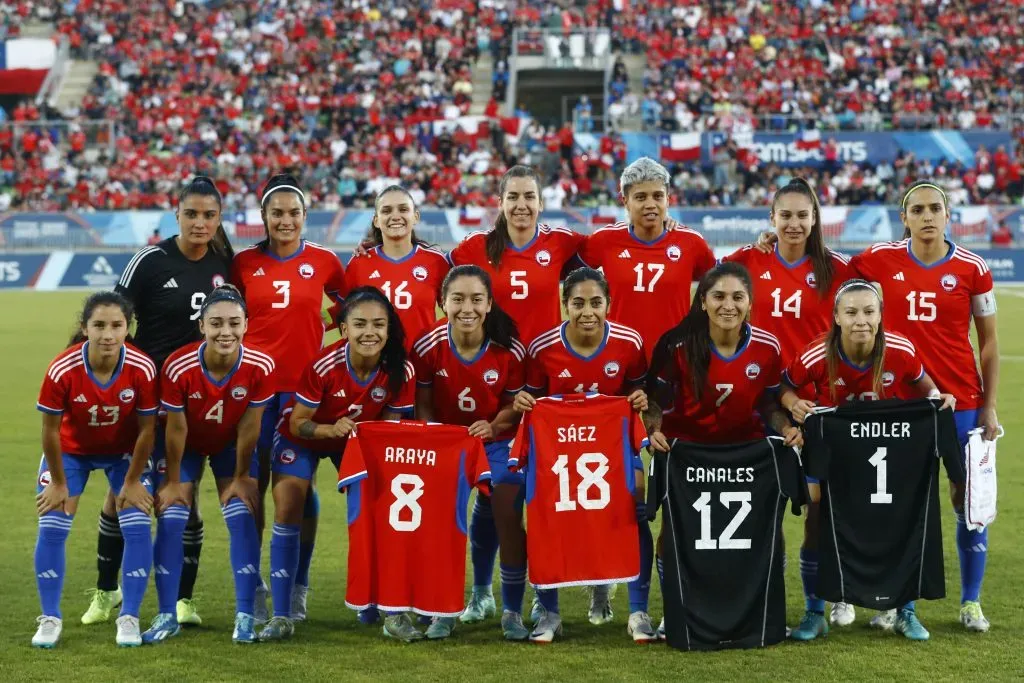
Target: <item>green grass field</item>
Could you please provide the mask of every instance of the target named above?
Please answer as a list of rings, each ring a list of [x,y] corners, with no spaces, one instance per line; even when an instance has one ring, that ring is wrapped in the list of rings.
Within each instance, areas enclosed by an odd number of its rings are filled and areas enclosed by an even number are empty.
[[[146,680],[470,680],[663,680],[674,678],[709,681],[895,679],[932,681],[970,678],[979,681],[1024,679],[1024,511],[1021,484],[1024,472],[1015,441],[1021,438],[1024,379],[1024,294],[1007,289],[1000,293],[1000,331],[1003,355],[1000,415],[1007,434],[1000,450],[1000,516],[990,533],[992,548],[982,604],[993,625],[988,635],[969,635],[958,625],[959,577],[948,496],[943,485],[947,600],[919,604],[919,615],[933,635],[929,643],[911,643],[896,635],[876,633],[866,627],[871,614],[861,609],[854,627],[832,631],[828,639],[808,644],[786,643],[766,650],[684,654],[663,646],[636,647],[625,633],[626,591],[621,587],[615,602],[615,623],[595,628],[586,621],[586,595],[580,590],[563,590],[564,639],[548,647],[504,643],[496,620],[458,629],[451,641],[407,646],[384,640],[377,627],[363,627],[343,604],[346,560],[345,500],[335,492],[330,468],[321,468],[322,513],[319,542],[313,564],[309,617],[290,642],[242,647],[232,645],[233,597],[226,533],[209,477],[204,481],[201,497],[207,529],[198,587],[204,625],[160,646],[119,650],[114,644],[114,623],[85,627],[78,620],[87,604],[86,590],[94,585],[97,513],[106,487],[102,477],[94,477],[84,495],[68,546],[68,574],[63,602],[65,626],[60,646],[51,652],[29,647],[39,609],[32,567],[36,530],[34,488],[40,450],[39,419],[34,404],[45,367],[67,340],[84,293],[0,292],[0,352],[4,398],[0,403],[0,456],[4,465],[0,496],[7,504],[0,549],[0,681],[75,679],[81,681]],[[787,577],[789,622],[794,625],[804,609],[795,551],[802,534],[801,520],[790,516],[786,523],[790,562]],[[151,586],[142,610],[144,624],[155,614],[155,589]],[[656,580],[650,605],[655,620],[662,614]],[[264,549],[264,570],[269,565],[267,542]]]

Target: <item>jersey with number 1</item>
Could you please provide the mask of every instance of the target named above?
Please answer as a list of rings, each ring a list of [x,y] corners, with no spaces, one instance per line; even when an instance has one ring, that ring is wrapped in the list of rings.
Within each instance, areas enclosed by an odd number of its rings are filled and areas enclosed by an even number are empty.
[[[555,395],[575,393],[599,393],[607,395],[624,395],[632,388],[642,385],[646,377],[647,363],[641,338],[635,330],[606,320],[603,341],[589,357],[582,356],[572,349],[566,337],[567,322],[538,336],[529,347],[526,366],[526,384],[530,391],[545,395]]]

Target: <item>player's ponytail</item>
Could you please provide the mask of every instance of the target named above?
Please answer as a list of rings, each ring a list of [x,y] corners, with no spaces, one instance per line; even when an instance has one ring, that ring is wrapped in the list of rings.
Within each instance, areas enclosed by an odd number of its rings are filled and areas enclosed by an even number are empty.
[[[372,302],[380,304],[386,311],[388,323],[387,339],[381,352],[380,367],[388,379],[388,389],[392,396],[397,395],[406,380],[405,376],[406,368],[405,333],[400,319],[392,304],[381,291],[371,286],[363,286],[352,289],[346,298],[337,320],[339,327],[348,317],[355,307],[363,303]]]
[[[407,197],[412,205],[414,212],[418,212],[418,207],[415,200],[409,190],[398,184],[394,184],[386,187],[378,193],[374,201],[374,214],[366,238],[369,243],[367,246],[371,247],[379,246],[384,242],[382,230],[376,224],[378,217],[379,206],[382,198],[387,194],[394,192],[402,193]],[[411,240],[413,245],[427,246],[431,246],[429,242],[419,237],[414,228],[411,232]],[[418,222],[418,214],[414,224]]]
[[[184,187],[179,195],[178,202],[179,208],[186,197],[193,196],[215,197],[220,212],[224,206],[221,194],[212,178],[202,175],[197,175]],[[210,248],[224,260],[230,262],[235,254],[221,220],[218,224],[215,234],[210,243]]]
[[[500,264],[503,253],[511,241],[507,219],[502,208],[498,213],[492,229],[488,232],[485,238],[485,246],[488,259],[496,269],[500,269]],[[532,178],[536,185],[536,190],[539,196],[541,188],[541,177],[533,167],[522,165],[515,165],[506,172],[502,177],[499,184],[499,201],[503,201],[509,180],[516,178]]]
[[[923,188],[930,188],[938,191],[942,198],[944,209],[947,216],[947,221],[950,214],[948,198],[943,189],[929,180],[923,180],[912,184],[905,193],[901,203],[901,217],[905,225],[903,239],[911,238],[911,231],[906,225],[906,211],[907,203],[912,193],[917,190]]]
[[[126,320],[128,326],[130,327],[133,319],[134,308],[131,302],[123,295],[114,291],[100,291],[92,294],[85,300],[82,310],[78,317],[76,329],[67,346],[69,347],[87,340],[87,335],[83,332],[96,309],[101,306],[116,306],[120,308]],[[131,342],[130,334],[125,340]]]
[[[786,185],[777,191],[773,199],[771,211],[774,215],[776,205],[780,197],[787,194],[798,194],[808,199],[812,205],[813,217],[811,231],[807,239],[805,249],[810,260],[815,278],[815,288],[821,298],[830,291],[834,275],[834,265],[830,254],[824,243],[821,208],[817,195],[808,181],[801,177],[795,177]]]
[[[841,353],[842,333],[841,328],[835,320],[839,310],[841,298],[846,294],[859,291],[870,291],[878,300],[880,314],[883,304],[877,289],[868,281],[861,279],[851,279],[843,283],[837,291],[834,302],[832,325],[825,339],[825,354],[826,368],[829,380],[830,399],[833,404],[837,401],[836,386]],[[884,371],[884,357],[886,348],[884,326],[880,318],[871,355],[872,371],[872,392],[881,397],[882,383]]]
[[[442,284],[441,291],[441,300],[446,299],[449,289],[454,281],[463,277],[473,277],[478,279],[485,287],[491,308],[484,318],[483,326],[485,337],[492,342],[508,350],[512,349],[515,341],[519,341],[519,333],[515,321],[494,301],[492,282],[488,273],[479,266],[474,264],[467,264],[454,267],[447,274]]]
[[[263,250],[269,249],[270,243],[269,226],[266,214],[266,205],[271,195],[281,192],[289,192],[297,196],[303,208],[303,216],[307,210],[306,199],[297,179],[289,174],[276,174],[270,178],[264,186],[260,201],[261,205],[261,217],[265,226],[266,237],[258,243],[257,247]]]

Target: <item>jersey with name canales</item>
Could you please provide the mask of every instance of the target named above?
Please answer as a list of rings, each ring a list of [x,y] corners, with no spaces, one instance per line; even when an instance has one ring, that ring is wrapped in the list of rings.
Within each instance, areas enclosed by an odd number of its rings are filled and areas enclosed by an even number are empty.
[[[273,375],[274,363],[270,357],[254,348],[242,345],[235,365],[223,379],[214,380],[207,370],[203,356],[206,346],[206,341],[186,346],[171,355],[163,367],[161,387],[161,403],[164,410],[185,413],[188,428],[186,444],[187,449],[208,456],[216,455],[236,442],[238,425],[247,408],[266,405],[274,395]]]
[[[239,251],[232,264],[231,280],[244,293],[249,317],[246,341],[271,356],[275,361],[277,390],[283,392],[294,391],[305,368],[316,358],[322,347],[325,329],[321,314],[324,294],[337,300],[346,293],[344,270],[334,251],[304,240],[298,251],[290,257],[280,259],[258,245]]]
[[[348,487],[348,517],[349,543],[346,605],[359,611],[373,604],[386,611],[413,611],[425,615],[455,617],[463,611],[467,531],[467,506],[472,488],[491,478],[481,439],[469,436],[466,427],[403,421],[360,424],[347,443],[339,471],[339,490]]]
[[[783,375],[784,382],[797,389],[808,389],[811,400],[819,406],[834,406],[851,400],[875,400],[891,398],[908,399],[919,397],[921,393],[915,384],[924,376],[924,369],[913,344],[904,336],[886,332],[885,337],[885,349],[882,362],[883,368],[880,391],[874,391],[874,365],[862,367],[853,364],[840,349],[834,384],[830,381],[826,356],[826,342],[821,340],[808,346],[800,355],[793,359]]]
[[[332,424],[344,416],[357,423],[381,419],[383,412],[411,413],[414,407],[415,393],[415,372],[411,362],[406,361],[404,368],[404,382],[396,394],[389,390],[387,374],[380,367],[365,381],[359,380],[351,364],[348,342],[327,350],[305,370],[293,397],[282,412],[278,427],[279,433],[291,442],[313,451],[339,453],[343,450],[345,439],[303,439],[292,435],[289,423],[292,406],[297,402],[315,409],[312,421],[319,424]]]
[[[765,392],[778,390],[781,374],[780,347],[776,338],[762,329],[747,325],[739,348],[731,357],[723,357],[712,347],[707,375],[699,399],[694,391],[689,374],[689,365],[682,346],[672,351],[671,364],[660,373],[659,382],[673,386],[675,391],[674,406],[666,411],[662,431],[667,437],[708,444],[736,443],[756,439],[766,435],[763,420],[758,410]]]
[[[501,256],[500,266],[496,268],[488,259],[485,240],[487,232],[474,233],[466,237],[449,255],[449,260],[453,265],[474,264],[484,269],[491,277],[495,302],[513,318],[517,325],[520,338],[526,345],[543,332],[558,324],[561,318],[560,302],[560,281],[563,268],[575,255],[585,236],[564,228],[539,225],[535,237],[521,248],[516,248],[510,243]]]
[[[914,599],[939,599],[945,595],[937,461],[942,458],[951,479],[964,481],[962,458],[951,410],[939,410],[931,401],[889,401],[852,402],[829,412],[809,415],[806,421],[804,455],[808,474],[821,480],[821,522],[818,596],[828,601],[840,601],[881,610],[899,607]]]
[[[450,267],[443,253],[427,246],[415,245],[406,257],[396,260],[387,257],[380,246],[374,247],[366,255],[353,257],[346,268],[346,282],[348,292],[359,286],[372,286],[383,292],[393,305],[402,323],[406,339],[406,347],[411,348],[414,342],[434,326],[436,319],[436,307],[442,282]]]
[[[586,238],[579,251],[580,259],[592,267],[602,269],[612,292],[609,317],[637,331],[641,336],[648,358],[662,335],[681,320],[689,310],[691,282],[700,278],[716,264],[714,254],[700,234],[686,227],[665,230],[660,236],[649,242],[638,238],[629,223],[622,222],[599,229]]]
[[[708,446],[675,441],[669,454],[657,452],[652,460],[648,485],[649,516],[653,519],[656,509],[663,508],[665,629],[668,644],[683,651],[762,647],[780,642],[786,638],[786,598],[782,526],[787,499],[791,500],[795,515],[806,501],[806,485],[797,454],[775,437],[731,445]]]
[[[445,320],[418,341],[413,349],[413,363],[416,369],[417,385],[432,388],[433,420],[447,424],[468,426],[480,420],[492,421],[504,404],[525,387],[524,368],[525,351],[520,343],[514,340],[510,350],[487,340],[473,359],[465,359],[457,351],[451,337],[449,323]],[[513,428],[507,433],[495,435],[495,440],[509,439],[515,434]]]
[[[62,453],[80,456],[107,456],[132,453],[139,431],[137,415],[155,415],[157,410],[156,367],[148,356],[129,344],[123,346],[116,368],[108,381],[102,385],[93,374],[87,360],[89,342],[82,342],[64,350],[50,365],[44,378],[37,403],[37,409],[43,412],[62,415],[60,435]]]
[[[910,251],[909,239],[897,242],[877,244],[852,259],[851,264],[862,277],[880,284],[885,302],[883,317],[887,329],[903,334],[913,342],[927,371],[941,391],[954,394],[959,410],[979,408],[982,401],[982,386],[970,337],[971,315],[992,315],[995,311],[992,275],[983,258],[957,245],[948,242],[949,252],[943,259],[929,266],[922,264]]]
[[[137,323],[133,344],[149,356],[159,369],[170,354],[184,345],[200,339],[198,321],[202,304],[212,290],[227,281],[231,268],[230,260],[209,248],[200,260],[192,261],[183,256],[173,237],[142,249],[132,257],[114,289],[127,297],[134,304]]]
[[[811,260],[807,255],[794,263],[784,262],[777,250],[766,254],[751,246],[745,246],[722,259],[741,264],[749,271],[753,287],[752,297],[755,304],[751,309],[751,323],[775,335],[780,343],[784,368],[809,343],[831,329],[834,295],[838,287],[853,276],[847,257],[827,249],[834,270],[830,290],[821,295],[816,287],[816,278]]]
[[[529,347],[526,362],[526,383],[529,390],[538,394],[553,395],[576,393],[599,393],[607,395],[626,395],[632,387],[641,386],[646,378],[647,363],[641,338],[635,330],[606,320],[603,341],[591,355],[583,356],[572,349],[566,337],[567,322],[539,336]]]
[[[509,458],[509,466],[526,472],[527,555],[530,582],[537,588],[627,582],[639,575],[639,545],[636,514],[634,459],[647,438],[643,422],[624,397],[570,395],[559,398],[541,398],[521,422]]]

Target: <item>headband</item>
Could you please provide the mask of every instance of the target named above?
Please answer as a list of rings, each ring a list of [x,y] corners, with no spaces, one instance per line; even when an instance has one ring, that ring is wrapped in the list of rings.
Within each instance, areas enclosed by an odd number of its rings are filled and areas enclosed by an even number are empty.
[[[293,191],[298,194],[303,205],[305,208],[305,198],[301,189],[293,185],[278,185],[266,191],[261,200],[261,207],[265,206],[267,199],[275,192],[279,190],[288,190]]]
[[[856,279],[848,281],[839,287],[835,296],[835,302],[837,306],[841,296],[850,291],[857,289],[864,289],[869,290],[876,295],[876,298],[881,302],[881,296],[876,288],[868,281],[860,279]]]
[[[905,210],[907,201],[912,193],[918,189],[927,188],[933,189],[939,192],[942,197],[944,202],[948,202],[946,195],[943,189],[936,185],[931,183],[921,183],[923,184],[916,185],[907,191],[902,202],[902,209]]]
[[[239,304],[247,316],[247,307],[243,297],[237,292],[228,288],[216,288],[204,301],[201,307],[200,313],[200,317],[203,317],[208,307],[216,303],[223,302],[229,302]]]

